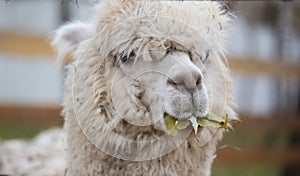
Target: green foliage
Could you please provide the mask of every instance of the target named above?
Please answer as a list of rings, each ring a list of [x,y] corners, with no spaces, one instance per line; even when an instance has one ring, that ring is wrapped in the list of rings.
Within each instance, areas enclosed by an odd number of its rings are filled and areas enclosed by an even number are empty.
[[[264,165],[231,165],[225,166],[227,165],[217,166],[213,167],[211,176],[280,176],[281,174],[281,167],[274,165],[262,164]]]
[[[13,123],[1,123],[0,126],[0,140],[5,140],[9,139],[22,138],[28,139],[33,137],[40,132],[51,127],[51,125],[47,124],[38,124],[34,123],[34,124],[21,123],[15,124],[17,123],[11,124]]]

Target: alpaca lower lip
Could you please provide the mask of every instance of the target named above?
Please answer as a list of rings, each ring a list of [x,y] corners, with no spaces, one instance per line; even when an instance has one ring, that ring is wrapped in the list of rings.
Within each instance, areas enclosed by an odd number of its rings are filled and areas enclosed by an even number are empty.
[[[191,118],[193,116],[197,117],[198,118],[205,117],[207,116],[209,112],[205,111],[202,109],[191,109],[193,110],[188,110],[178,113],[174,113],[176,114],[175,116],[173,112],[173,115],[172,115],[167,112],[164,113],[176,119],[177,120],[187,120]]]

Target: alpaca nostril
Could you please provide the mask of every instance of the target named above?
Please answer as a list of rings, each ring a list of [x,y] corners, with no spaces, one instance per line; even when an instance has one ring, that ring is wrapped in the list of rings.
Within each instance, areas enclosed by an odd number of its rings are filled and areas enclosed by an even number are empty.
[[[172,79],[168,79],[167,82],[169,85],[173,86],[177,86],[176,82]]]
[[[201,72],[197,70],[195,70],[191,71],[191,73],[192,77],[196,84],[197,85],[201,84],[202,82],[202,78],[203,76]]]
[[[199,76],[197,76],[196,82],[196,86],[200,86],[202,83],[202,79],[201,75]]]
[[[183,86],[184,86],[184,82],[182,81],[178,81],[177,83],[174,79],[170,79],[170,77],[167,81],[168,84],[174,87]]]

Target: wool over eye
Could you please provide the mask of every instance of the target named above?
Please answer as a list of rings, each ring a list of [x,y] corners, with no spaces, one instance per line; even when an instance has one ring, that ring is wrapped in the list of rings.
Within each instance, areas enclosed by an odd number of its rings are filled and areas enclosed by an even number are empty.
[[[127,53],[122,52],[120,55],[120,59],[122,63],[127,63],[133,61],[136,57],[136,55],[134,51],[131,51],[129,54]]]

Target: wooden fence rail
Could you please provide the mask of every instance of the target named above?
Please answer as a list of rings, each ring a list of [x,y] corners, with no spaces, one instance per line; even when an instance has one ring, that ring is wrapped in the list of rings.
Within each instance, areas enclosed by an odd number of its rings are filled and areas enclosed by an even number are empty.
[[[61,106],[26,106],[7,104],[0,104],[0,123],[9,122],[34,122],[34,121],[43,123],[52,122],[59,124],[63,123],[63,119],[60,114],[62,109]],[[243,123],[238,126],[264,126],[265,128],[282,129],[282,128],[287,129],[300,130],[300,114],[293,114],[289,115],[277,114],[276,113],[268,115],[260,115],[260,116],[242,113],[240,113],[240,117],[247,117],[244,123]]]
[[[30,123],[34,122],[37,123],[45,123],[56,124],[58,125],[63,123],[63,119],[60,115],[61,109],[61,107],[57,106],[50,106],[46,107],[46,106],[41,107],[27,106],[7,105],[0,105],[0,123]]]
[[[31,36],[20,34],[15,34],[7,32],[0,32],[0,52],[17,54],[21,55],[30,56],[43,56],[54,57],[54,52],[52,48],[49,43],[50,39],[38,36]],[[250,74],[268,74],[273,76],[282,77],[293,77],[300,78],[300,66],[296,64],[286,63],[277,61],[281,59],[276,59],[275,58],[276,62],[269,62],[263,61],[257,58],[241,58],[229,57],[229,64],[230,68],[234,71]]]

